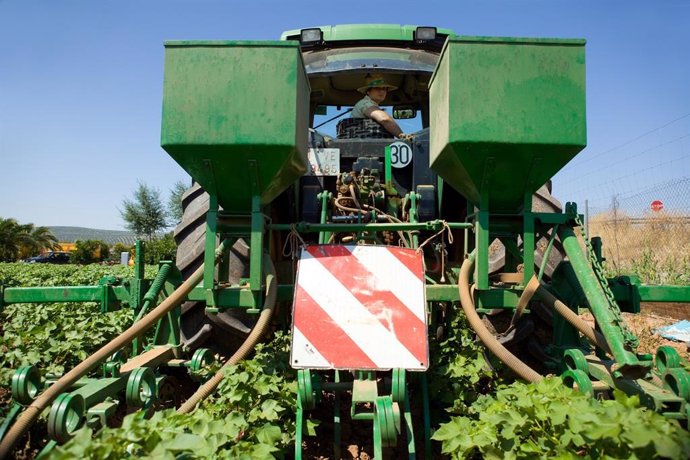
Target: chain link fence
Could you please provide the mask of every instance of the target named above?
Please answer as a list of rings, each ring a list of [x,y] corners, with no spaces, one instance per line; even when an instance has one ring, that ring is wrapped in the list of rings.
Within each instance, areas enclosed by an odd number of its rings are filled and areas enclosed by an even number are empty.
[[[589,236],[600,236],[603,241],[603,254],[606,260],[605,266],[611,275],[630,273],[638,274],[644,283],[659,284],[690,284],[690,177],[675,179],[626,196],[612,195],[609,208],[585,208]]]

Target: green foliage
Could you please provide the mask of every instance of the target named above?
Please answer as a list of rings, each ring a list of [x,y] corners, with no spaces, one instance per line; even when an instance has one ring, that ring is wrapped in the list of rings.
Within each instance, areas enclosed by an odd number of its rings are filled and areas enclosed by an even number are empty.
[[[5,261],[16,261],[21,256],[25,257],[38,254],[43,250],[55,250],[60,249],[56,238],[47,227],[34,227],[33,223],[25,224],[19,224],[15,219],[9,218],[0,218],[0,262]]]
[[[72,254],[71,259],[72,262],[82,264],[89,264],[102,261],[107,259],[109,255],[109,246],[100,240],[86,240],[84,241],[76,241],[75,245],[75,249]]]
[[[430,368],[429,387],[435,403],[440,403],[452,413],[463,413],[466,406],[476,399],[480,395],[491,390],[497,377],[487,364],[484,358],[482,345],[478,344],[465,316],[455,308],[449,314],[445,329],[445,336],[441,342],[431,342],[430,356],[432,357],[432,364]]]
[[[688,458],[690,454],[690,438],[678,423],[639,406],[639,399],[616,391],[615,400],[600,401],[566,387],[558,377],[552,377],[535,384],[518,383],[502,388],[493,395],[481,396],[470,408],[467,416],[454,417],[436,431],[432,438],[442,442],[442,451],[454,458],[466,458],[478,456],[488,459],[569,458]]]
[[[160,197],[160,191],[150,187],[140,181],[134,194],[133,200],[125,199],[122,204],[123,208],[120,212],[121,216],[125,222],[126,228],[140,236],[146,236],[147,240],[151,241],[157,233],[167,226],[166,213]]]
[[[131,245],[127,245],[123,243],[119,242],[113,245],[110,252],[111,256],[111,259],[119,262],[121,253],[124,252],[133,253],[134,247]]]
[[[21,366],[35,364],[44,373],[61,373],[75,366],[89,354],[95,351],[131,324],[131,311],[127,310],[104,314],[99,312],[99,305],[94,303],[51,303],[47,304],[14,304],[3,307],[0,311],[0,386],[9,386],[11,377],[15,369]],[[83,266],[38,264],[0,263],[0,282],[7,287],[94,285],[105,275],[132,276],[132,269],[128,267],[96,265]]]
[[[171,223],[175,224],[175,225],[181,222],[183,216],[182,197],[185,191],[190,187],[181,181],[177,181],[170,190],[170,193],[168,203],[168,215]]]
[[[167,233],[159,238],[155,238],[145,244],[145,250],[146,262],[150,264],[156,264],[162,260],[174,260],[176,255],[177,247],[173,237],[172,233]]]
[[[647,248],[642,250],[642,255],[626,265],[617,270],[617,273],[631,273],[639,276],[642,283],[649,284],[653,284],[676,285],[685,286],[690,284],[690,255],[679,255],[664,258],[657,255],[654,250]],[[608,276],[616,276],[605,263]]]
[[[126,416],[121,427],[104,429],[93,438],[91,430],[84,428],[68,443],[54,450],[49,458],[54,460],[80,458],[88,459],[123,458],[263,459],[283,456],[291,447],[294,437],[294,416],[295,398],[294,379],[287,370],[289,346],[289,337],[280,333],[270,344],[258,346],[254,358],[225,369],[225,377],[217,391],[198,408],[190,414],[179,414],[172,410],[159,411],[148,420],[142,411]]]

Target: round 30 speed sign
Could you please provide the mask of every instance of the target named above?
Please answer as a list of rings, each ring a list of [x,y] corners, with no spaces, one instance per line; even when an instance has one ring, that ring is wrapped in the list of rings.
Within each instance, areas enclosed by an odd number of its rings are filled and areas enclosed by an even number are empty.
[[[412,150],[411,146],[404,142],[398,141],[390,144],[391,158],[391,163],[392,167],[397,168],[402,168],[410,164],[412,160]]]

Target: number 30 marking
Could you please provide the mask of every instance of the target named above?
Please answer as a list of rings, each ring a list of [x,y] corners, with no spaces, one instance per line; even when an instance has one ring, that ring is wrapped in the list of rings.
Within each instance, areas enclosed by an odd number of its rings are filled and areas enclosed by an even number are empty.
[[[395,142],[390,144],[391,156],[391,163],[392,167],[398,168],[402,168],[406,166],[411,163],[412,159],[412,151],[411,147],[407,144],[403,142]]]

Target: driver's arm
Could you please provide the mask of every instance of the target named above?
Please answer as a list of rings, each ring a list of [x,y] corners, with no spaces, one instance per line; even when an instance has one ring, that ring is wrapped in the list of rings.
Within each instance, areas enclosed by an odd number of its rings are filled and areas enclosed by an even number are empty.
[[[402,134],[402,130],[394,119],[386,112],[378,107],[370,107],[365,109],[363,113],[369,118],[375,121],[384,127],[388,132],[396,137],[398,137]]]

